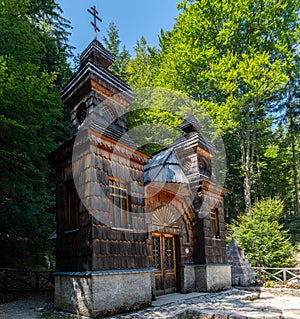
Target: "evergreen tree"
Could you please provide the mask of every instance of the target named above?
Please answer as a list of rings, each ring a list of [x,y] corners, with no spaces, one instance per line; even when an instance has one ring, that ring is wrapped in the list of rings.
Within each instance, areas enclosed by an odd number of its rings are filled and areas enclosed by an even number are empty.
[[[131,77],[131,85],[139,87],[144,86],[161,86],[183,92],[200,103],[207,110],[218,125],[225,138],[228,152],[233,152],[232,145],[239,148],[234,150],[235,155],[240,154],[231,158],[235,162],[229,162],[230,167],[227,182],[231,194],[235,193],[235,185],[240,185],[238,181],[243,180],[243,189],[244,204],[240,203],[233,216],[245,208],[249,212],[252,203],[261,197],[261,191],[265,183],[262,178],[267,170],[267,159],[263,156],[274,127],[271,120],[275,113],[278,93],[287,89],[289,78],[289,70],[298,68],[296,47],[299,39],[299,4],[290,0],[280,1],[230,1],[225,3],[221,1],[196,0],[192,1],[182,1],[178,6],[181,12],[172,31],[160,33],[160,50],[151,55],[144,46],[139,45],[141,52],[140,58],[132,61],[128,66],[132,68]],[[232,208],[236,203],[231,202],[228,206]],[[295,186],[297,177],[293,179]],[[299,170],[294,167],[294,173]],[[285,183],[283,187],[289,187]]]
[[[130,61],[126,69],[128,81],[131,86],[135,88],[141,88],[150,87],[154,85],[154,74],[155,66],[157,66],[157,53],[156,49],[148,46],[146,39],[143,37],[139,40],[138,40],[134,49],[135,53],[135,58]]]
[[[3,0],[0,5],[0,71],[1,75],[0,86],[0,99],[1,103],[0,120],[0,164],[1,168],[0,189],[1,198],[0,205],[0,242],[1,266],[18,267],[27,266],[36,262],[38,258],[46,253],[49,248],[46,240],[54,228],[54,215],[51,211],[54,206],[54,174],[48,163],[48,155],[64,137],[66,125],[62,117],[63,108],[60,98],[60,89],[68,73],[66,58],[69,54],[69,48],[67,44],[67,28],[68,22],[60,16],[60,9],[53,0],[42,1],[30,0]],[[65,26],[61,29],[61,22]]]
[[[245,254],[250,263],[254,267],[287,267],[294,266],[293,253],[293,248],[288,238],[288,234],[280,223],[280,220],[283,216],[283,202],[278,198],[274,198],[272,199],[264,199],[254,204],[248,215],[242,215],[238,217],[237,221],[231,225],[231,230],[238,244],[245,250]]]
[[[120,47],[121,43],[121,41],[119,37],[119,31],[117,27],[114,22],[109,23],[109,28],[107,31],[107,36],[104,36],[103,39],[106,49],[112,53],[115,57],[115,59],[113,63],[110,67],[109,69],[116,75],[125,80],[126,80],[127,76],[126,68],[130,60],[130,55],[128,51],[124,45],[121,49]]]

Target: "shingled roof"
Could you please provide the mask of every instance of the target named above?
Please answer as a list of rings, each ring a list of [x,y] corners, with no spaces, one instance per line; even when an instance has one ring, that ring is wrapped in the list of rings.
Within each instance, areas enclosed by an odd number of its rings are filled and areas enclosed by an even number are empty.
[[[185,175],[180,165],[180,162],[173,149],[166,149],[155,155],[153,157],[150,161],[145,167],[144,174],[144,182],[146,183],[150,182],[173,183],[188,183],[188,180]]]
[[[180,126],[180,127],[185,133],[189,133],[193,131],[195,131],[199,132],[202,127],[201,123],[190,113],[183,122]]]
[[[175,141],[169,146],[176,150],[184,148],[190,148],[198,146],[212,155],[215,155],[216,149],[214,145],[200,133],[202,126],[200,122],[195,118],[193,114],[190,113],[183,122],[180,127],[186,134]]]

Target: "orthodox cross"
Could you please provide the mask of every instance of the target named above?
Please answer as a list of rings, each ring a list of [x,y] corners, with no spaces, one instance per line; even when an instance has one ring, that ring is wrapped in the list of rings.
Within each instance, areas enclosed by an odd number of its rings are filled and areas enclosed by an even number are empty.
[[[97,32],[100,32],[100,30],[97,26],[97,20],[101,22],[102,22],[101,18],[97,15],[99,15],[99,13],[96,9],[96,6],[95,5],[93,6],[89,9],[87,11],[94,17],[94,21],[91,21],[91,23],[94,28],[94,36],[96,40],[97,38]]]

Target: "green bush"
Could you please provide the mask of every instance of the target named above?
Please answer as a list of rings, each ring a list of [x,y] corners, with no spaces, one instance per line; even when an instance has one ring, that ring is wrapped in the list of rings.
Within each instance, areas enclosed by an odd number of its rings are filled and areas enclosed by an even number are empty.
[[[292,243],[290,243],[288,233],[279,222],[282,217],[283,208],[284,208],[282,201],[278,197],[271,199],[264,199],[254,204],[251,211],[247,215],[243,215],[233,222],[230,228],[239,246],[243,247],[246,256],[253,267],[285,267],[294,266],[293,251]]]

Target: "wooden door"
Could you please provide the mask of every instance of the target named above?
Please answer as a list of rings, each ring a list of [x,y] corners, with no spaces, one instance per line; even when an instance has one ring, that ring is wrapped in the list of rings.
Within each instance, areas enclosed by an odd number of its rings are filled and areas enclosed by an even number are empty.
[[[153,259],[154,267],[157,269],[155,273],[155,284],[156,288],[155,295],[159,295],[173,293],[177,291],[177,286],[176,263],[176,239],[173,235],[167,234],[157,233],[153,233],[152,237],[153,251]]]

